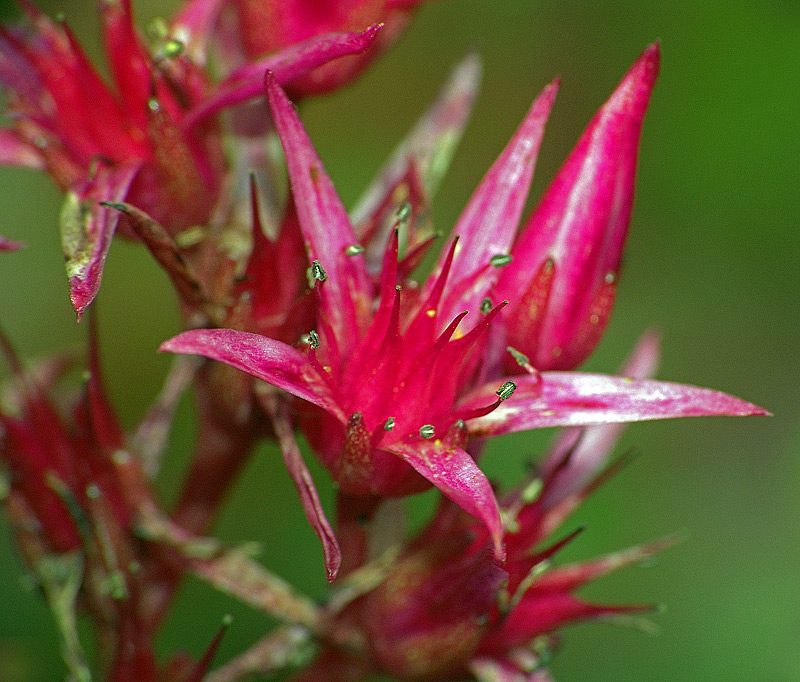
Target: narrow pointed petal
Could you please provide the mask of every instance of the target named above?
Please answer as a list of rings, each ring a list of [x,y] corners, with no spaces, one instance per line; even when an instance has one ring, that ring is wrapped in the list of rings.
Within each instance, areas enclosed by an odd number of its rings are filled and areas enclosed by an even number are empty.
[[[504,561],[505,551],[502,541],[502,527],[497,502],[490,483],[469,454],[456,446],[445,444],[437,440],[410,443],[398,442],[391,445],[390,450],[399,456],[436,487],[446,496],[468,513],[484,523],[488,529],[493,542],[495,558],[499,561]]]
[[[569,623],[577,621],[640,611],[652,611],[653,607],[649,605],[620,606],[612,605],[595,605],[582,600],[570,594],[558,592],[540,594],[534,589],[525,595],[521,601],[508,615],[501,628],[493,633],[484,647],[497,644],[501,650],[522,645],[537,636],[551,632]]]
[[[264,73],[270,71],[277,82],[284,85],[339,57],[362,53],[373,44],[383,24],[376,24],[361,32],[348,32],[327,34],[315,37],[284,49],[259,61],[245,65],[226,78],[212,95],[189,113],[183,123],[183,129],[188,129],[207,117],[221,110],[264,95]]]
[[[182,333],[163,343],[159,350],[183,354],[196,354],[225,363],[324,409],[345,423],[346,419],[339,408],[334,402],[305,355],[287,344],[252,333],[225,329],[197,329]]]
[[[603,375],[573,372],[544,372],[540,383],[536,377],[524,376],[515,378],[517,389],[512,398],[504,402],[491,413],[468,423],[471,436],[484,437],[538,428],[561,426],[585,426],[693,416],[744,416],[769,415],[765,409],[717,391],[686,385],[648,380],[640,380]],[[469,409],[483,406],[493,398],[496,387],[495,381],[474,392],[460,405],[460,409]]]
[[[271,418],[287,469],[296,487],[307,519],[322,543],[324,562],[328,581],[332,582],[336,578],[342,559],[342,554],[336,537],[323,509],[315,485],[297,444],[286,408],[280,405],[274,395],[259,395],[261,401]]]
[[[482,69],[479,57],[474,53],[470,53],[457,65],[435,102],[423,115],[412,130],[394,151],[376,178],[361,197],[351,214],[354,225],[362,225],[383,204],[386,196],[407,174],[410,166],[414,167],[428,196],[435,194],[464,131],[479,87]]]
[[[679,540],[678,536],[668,536],[643,545],[632,547],[601,557],[589,561],[556,567],[546,572],[536,580],[536,589],[540,591],[551,591],[568,592],[577,589],[591,581],[627,567],[638,564],[678,544]]]
[[[124,199],[140,167],[140,163],[127,163],[111,168],[99,164],[93,177],[89,179],[78,189],[67,193],[60,215],[62,246],[64,253],[72,303],[79,320],[88,305],[93,301],[99,289],[106,257],[119,220],[119,213],[104,207],[97,202],[119,202]]]
[[[539,369],[570,369],[580,363],[597,341],[585,324],[595,314],[595,327],[607,319],[613,298],[613,279],[618,268],[631,216],[639,139],[644,116],[658,72],[659,60],[658,45],[647,48],[591,122],[527,223],[513,251],[514,261],[504,271],[498,286],[498,294],[513,301],[526,289],[531,273],[549,258],[555,263],[555,276],[546,311],[536,311],[543,316],[538,339],[514,339],[512,330],[510,343],[531,356],[532,364]],[[511,314],[526,315],[525,300]],[[607,301],[600,315],[591,308]],[[601,295],[604,282],[608,283],[608,291]]]
[[[152,94],[153,75],[151,62],[136,32],[132,16],[130,0],[104,0],[100,3],[102,22],[103,36],[112,76],[121,100],[126,103],[127,113],[140,129],[145,129],[147,125],[147,103]]]
[[[125,436],[116,414],[108,397],[102,378],[100,363],[100,352],[96,316],[90,313],[89,319],[88,370],[87,392],[90,423],[96,443],[103,448],[105,452],[109,454],[125,447]]]
[[[0,130],[0,165],[15,166],[44,170],[45,166],[43,158],[33,146],[22,140],[14,130],[4,128]]]
[[[447,299],[442,314],[448,320],[461,309],[477,310],[482,299],[500,276],[502,269],[495,267],[485,268],[492,257],[510,252],[528,193],[546,123],[559,86],[554,82],[546,87],[542,93],[534,102],[512,139],[479,184],[453,230],[459,239],[450,274],[450,281],[455,285],[482,270],[486,273],[456,300]]]
[[[139,455],[144,469],[149,478],[154,478],[160,469],[161,459],[166,448],[176,409],[180,400],[194,379],[202,360],[198,357],[177,356],[174,361],[165,379],[161,392],[140,422],[136,430],[131,437],[131,449]]]
[[[6,252],[15,251],[20,249],[26,246],[24,242],[12,240],[0,235],[0,252]]]
[[[574,427],[563,431],[550,449],[543,462],[541,474],[545,479],[558,468],[554,478],[548,485],[543,497],[544,504],[549,507],[578,489],[606,464],[609,456],[625,428],[625,424],[612,424],[586,428]],[[620,376],[635,379],[650,379],[655,375],[660,359],[660,337],[655,331],[649,331],[642,336],[631,355],[619,371]],[[569,452],[569,462],[562,468],[563,461]]]
[[[362,323],[369,310],[371,302],[371,286],[362,255],[348,256],[347,248],[358,242],[343,205],[292,105],[273,77],[268,74],[266,82],[269,103],[278,133],[283,145],[299,219],[310,261],[317,260],[328,274],[328,280],[319,284],[322,312],[328,317],[341,351],[344,355],[360,336]]]

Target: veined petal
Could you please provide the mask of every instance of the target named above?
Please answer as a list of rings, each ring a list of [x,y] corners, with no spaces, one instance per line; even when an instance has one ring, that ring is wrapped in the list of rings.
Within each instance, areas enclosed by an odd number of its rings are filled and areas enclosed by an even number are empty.
[[[225,363],[320,407],[340,419],[345,424],[346,419],[319,378],[315,382],[316,373],[304,354],[284,343],[254,333],[225,329],[197,329],[184,332],[163,343],[159,350],[183,354],[196,354]]]
[[[576,427],[565,429],[551,447],[543,462],[541,476],[546,478],[557,469],[559,469],[554,480],[550,482],[544,494],[544,499],[549,507],[579,488],[604,466],[611,452],[618,441],[625,427],[623,423],[617,423],[586,428]],[[655,374],[660,358],[660,339],[658,334],[651,330],[642,336],[630,356],[619,371],[619,376],[637,379],[651,379]],[[566,466],[562,466],[567,455],[570,459]]]
[[[545,311],[535,311],[542,321],[536,339],[529,339],[534,348],[527,349],[522,341],[511,338],[511,343],[531,356],[533,365],[541,369],[570,369],[580,363],[595,344],[581,338],[580,331],[592,315],[591,308],[604,282],[612,283],[618,267],[631,216],[639,140],[643,119],[658,72],[659,62],[658,45],[652,45],[644,51],[609,99],[594,117],[526,224],[513,250],[514,261],[503,270],[497,294],[514,302],[527,288],[532,274],[549,258],[556,269]],[[524,301],[508,314],[524,316],[531,314]],[[610,300],[596,317],[607,319],[611,304]]]
[[[292,105],[273,77],[269,73],[266,80],[268,99],[277,130],[283,145],[300,224],[310,261],[317,260],[328,275],[327,281],[318,284],[322,311],[329,320],[341,352],[345,354],[360,337],[362,324],[371,304],[371,286],[362,255],[348,256],[347,251],[357,240],[344,207]]]
[[[361,53],[371,46],[383,25],[375,24],[360,32],[331,33],[315,37],[284,49],[259,61],[245,65],[226,78],[212,95],[189,113],[182,124],[185,131],[203,119],[225,108],[262,96],[264,92],[264,74],[269,70],[277,82],[284,85],[339,57]]]
[[[351,214],[354,225],[362,225],[384,202],[385,197],[408,173],[409,167],[413,166],[428,196],[435,194],[466,125],[479,87],[482,68],[478,54],[470,53],[456,66],[436,100],[419,120],[411,131],[395,150],[376,178],[363,194]]]
[[[101,206],[99,202],[120,202],[125,198],[132,183],[141,166],[141,162],[132,162],[112,167],[98,164],[92,176],[78,188],[68,192],[63,203],[60,218],[62,246],[65,256],[71,301],[79,319],[88,305],[93,301],[99,289],[105,260],[120,216],[117,211]]]
[[[450,499],[457,504],[466,512],[484,523],[488,529],[493,541],[495,558],[499,561],[503,561],[505,557],[505,549],[502,542],[502,525],[496,498],[488,480],[469,454],[459,447],[436,440],[427,441],[421,440],[413,443],[401,442],[392,443],[388,449],[399,456]]]
[[[584,426],[694,416],[742,416],[769,415],[765,409],[717,391],[680,384],[648,380],[640,380],[604,375],[573,372],[546,372],[541,374],[541,380],[532,376],[515,377],[518,391],[490,414],[467,422],[472,437],[485,437],[538,428],[561,426]],[[458,408],[465,410],[485,405],[493,397],[497,382],[493,382],[472,393]]]
[[[509,143],[479,184],[453,230],[459,238],[449,277],[452,286],[475,275],[480,269],[485,269],[493,255],[509,254],[527,197],[547,119],[558,89],[557,81],[546,87],[532,105],[523,121]],[[476,310],[488,290],[499,278],[501,268],[491,267],[469,289],[454,300],[445,299],[442,318],[449,319],[461,309]]]

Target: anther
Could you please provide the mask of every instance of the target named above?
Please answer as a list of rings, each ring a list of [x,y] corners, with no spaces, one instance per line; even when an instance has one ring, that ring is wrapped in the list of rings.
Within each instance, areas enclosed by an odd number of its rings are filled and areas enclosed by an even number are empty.
[[[393,429],[395,425],[395,419],[394,417],[390,417],[385,421],[384,426],[384,430],[389,431],[393,430]]]
[[[492,302],[490,298],[486,297],[481,301],[479,310],[481,314],[487,314],[492,310],[493,306]]]
[[[363,246],[359,244],[354,244],[346,247],[345,252],[346,255],[351,257],[362,254],[366,250]]]
[[[319,348],[320,344],[320,339],[318,334],[315,330],[311,330],[308,334],[308,342],[311,348],[315,349]]]
[[[410,217],[412,209],[410,202],[405,202],[401,204],[396,213],[396,219],[398,223],[402,223],[407,221]]]
[[[428,439],[432,438],[434,435],[434,425],[426,424],[421,427],[419,431],[420,434],[423,438]]]
[[[323,282],[328,279],[328,275],[318,260],[312,260],[311,271],[311,275],[313,279],[318,281]]]
[[[496,391],[496,395],[503,401],[511,397],[517,387],[513,381],[507,381]]]
[[[496,254],[490,258],[490,264],[496,267],[501,267],[506,265],[512,262],[513,258],[510,254]]]

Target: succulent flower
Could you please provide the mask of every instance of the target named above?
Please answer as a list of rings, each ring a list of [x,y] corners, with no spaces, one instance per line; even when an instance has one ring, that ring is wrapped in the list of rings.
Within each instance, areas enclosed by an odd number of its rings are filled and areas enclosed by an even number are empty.
[[[67,194],[61,217],[61,228],[72,302],[79,316],[97,293],[107,252],[118,223],[121,233],[133,236],[117,213],[98,203],[128,200],[158,220],[172,234],[196,224],[207,222],[219,197],[227,167],[219,128],[211,113],[261,94],[264,69],[274,69],[280,82],[287,82],[337,57],[366,49],[378,31],[376,26],[360,34],[324,35],[284,49],[213,88],[203,67],[188,58],[182,43],[165,35],[149,51],[135,29],[129,0],[101,0],[100,5],[105,47],[114,87],[109,86],[98,74],[65,23],[54,23],[27,0],[18,0],[25,18],[21,25],[0,29],[0,84],[6,92],[11,126],[0,130],[0,163],[46,170]]]
[[[317,324],[300,347],[248,332],[222,329],[189,330],[163,344],[162,350],[207,356],[242,370],[309,403],[298,408],[300,427],[344,494],[372,498],[403,496],[432,485],[485,525],[497,560],[504,556],[502,518],[492,488],[474,460],[485,437],[540,427],[593,425],[687,416],[765,414],[760,408],[715,391],[670,383],[574,372],[538,371],[520,350],[509,349],[518,365],[514,376],[504,376],[497,338],[530,321],[529,287],[504,288],[505,302],[496,296],[505,268],[516,262],[514,272],[534,272],[542,266],[541,249],[527,249],[525,232],[518,248],[513,244],[546,119],[557,87],[550,84],[536,100],[511,141],[479,185],[457,223],[454,238],[426,283],[418,287],[399,276],[399,229],[390,230],[378,283],[374,282],[351,222],[293,107],[274,78],[267,77],[268,99],[285,154],[300,226],[308,253],[309,282],[317,301]],[[553,243],[553,261],[565,264],[575,248],[591,257],[591,266],[560,268],[551,298],[561,291],[596,290],[595,272],[606,272],[627,226],[638,130],[659,61],[656,45],[644,52],[592,125],[566,166],[589,170],[560,174],[559,188],[571,178],[576,187],[559,189],[558,196],[570,195],[566,207],[581,206],[578,216],[593,218],[596,207],[602,226],[589,228],[565,209],[547,208],[563,227]],[[571,328],[583,349],[583,315]],[[406,207],[397,215],[396,228],[415,217]],[[592,168],[614,169],[614,183]],[[612,241],[613,248],[595,247]],[[618,210],[605,210],[610,201]]]
[[[654,609],[649,605],[612,605],[587,602],[574,593],[585,584],[608,573],[643,561],[675,542],[671,537],[584,562],[556,566],[555,555],[582,532],[580,527],[556,541],[547,540],[595,489],[620,469],[626,458],[605,465],[622,430],[621,424],[583,428],[576,440],[572,429],[562,433],[543,460],[537,475],[500,499],[507,559],[502,568],[493,560],[487,528],[445,499],[430,522],[385,569],[385,575],[376,587],[335,612],[319,657],[292,682],[356,680],[381,672],[402,680],[478,679],[484,682],[543,682],[548,679],[547,661],[556,640],[552,633],[575,621],[590,619],[624,620],[635,613]],[[621,372],[644,379],[654,371],[658,356],[657,339],[647,334]],[[349,633],[352,641],[363,642],[365,650],[357,653],[335,645],[335,641],[348,641],[341,633]]]
[[[290,89],[292,97],[325,93],[341,86],[358,76],[370,62],[395,42],[410,21],[415,7],[424,0],[319,0],[312,2],[301,0],[194,0],[187,3],[176,21],[176,36],[185,40],[190,35],[199,52],[212,37],[222,44],[223,50],[228,55],[241,53],[241,59],[250,62],[323,35],[344,32],[359,32],[372,25],[380,24],[384,27],[378,38],[366,51],[318,68],[292,82]],[[221,15],[228,8],[235,21],[225,22]]]

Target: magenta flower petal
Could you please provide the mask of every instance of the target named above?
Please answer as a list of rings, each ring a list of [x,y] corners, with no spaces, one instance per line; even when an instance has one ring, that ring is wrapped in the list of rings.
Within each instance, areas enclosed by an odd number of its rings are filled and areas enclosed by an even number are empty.
[[[718,391],[674,383],[633,379],[604,375],[573,372],[544,372],[541,377],[525,376],[516,378],[517,392],[488,415],[471,420],[468,424],[471,436],[485,437],[537,428],[560,426],[581,426],[696,416],[743,416],[768,415],[767,410]],[[495,393],[496,381],[471,394],[460,406],[464,411],[485,405]]]
[[[159,350],[183,354],[196,354],[225,363],[322,408],[345,422],[346,420],[311,366],[306,356],[287,344],[253,333],[224,329],[197,329],[182,333],[163,343]]]
[[[550,482],[544,495],[547,506],[551,506],[581,487],[603,467],[625,428],[625,423],[616,423],[586,428],[576,427],[565,429],[559,436],[544,459],[541,470],[541,476],[545,478],[558,469],[554,479]],[[651,331],[644,334],[619,372],[620,376],[636,379],[651,379],[655,374],[660,358],[660,339],[657,333]],[[565,457],[570,459],[564,467]]]
[[[355,225],[360,225],[369,219],[383,204],[387,195],[407,176],[411,167],[416,172],[428,196],[435,194],[468,120],[478,91],[481,75],[481,62],[476,54],[470,53],[454,69],[434,103],[424,113],[410,132],[394,151],[371,185],[367,188],[350,214]]]
[[[481,181],[455,226],[453,233],[459,237],[449,276],[450,289],[456,291],[445,301],[442,314],[444,319],[450,319],[462,309],[477,310],[482,299],[498,279],[502,269],[488,266],[493,256],[509,254],[528,194],[545,125],[557,92],[558,84],[554,82],[546,87],[532,105],[520,126],[502,153]],[[467,291],[461,291],[459,283],[472,279]],[[482,276],[476,277],[480,271],[485,272]],[[436,277],[429,280],[432,285]]]
[[[372,290],[362,255],[347,255],[348,248],[356,244],[357,240],[344,207],[292,105],[273,77],[269,73],[266,81],[268,100],[284,150],[301,228],[310,260],[318,262],[328,281],[318,281],[321,312],[327,317],[341,352],[345,353],[361,336],[363,322],[371,307]]]
[[[183,121],[183,129],[189,129],[203,119],[225,108],[262,96],[264,92],[264,74],[268,71],[272,72],[274,78],[279,84],[284,85],[339,57],[361,53],[372,45],[383,24],[376,24],[361,32],[333,33],[315,37],[284,49],[277,53],[256,62],[245,65],[234,72],[221,83],[213,94],[192,110]]]
[[[515,321],[509,327],[509,343],[531,358],[531,364],[541,370],[574,368],[587,356],[599,339],[613,305],[616,275],[631,216],[639,138],[643,119],[658,72],[659,62],[658,45],[646,49],[590,124],[531,216],[513,250],[514,261],[505,268],[497,288],[499,294],[513,303],[503,318]]]
[[[110,244],[120,218],[119,212],[100,205],[99,202],[122,202],[142,164],[138,161],[110,167],[98,164],[93,175],[77,189],[67,193],[61,212],[61,236],[69,284],[71,301],[79,319],[88,305],[93,301],[99,289],[105,262]]]
[[[36,150],[34,146],[23,140],[19,136],[15,131],[8,129],[0,129],[0,165],[17,166],[42,170],[46,167],[40,154]]]
[[[0,252],[6,252],[15,251],[27,245],[23,242],[12,240],[0,235]]]
[[[341,563],[342,555],[337,539],[326,516],[310,473],[303,459],[294,435],[289,417],[284,407],[279,406],[268,396],[262,396],[262,402],[270,415],[287,469],[298,491],[305,514],[307,519],[322,543],[324,560],[328,581],[332,582],[336,577]]]
[[[499,561],[504,561],[505,551],[502,541],[502,526],[497,502],[490,483],[469,454],[459,447],[436,440],[392,443],[390,449],[466,512],[484,523],[489,531],[493,542],[495,558]]]

